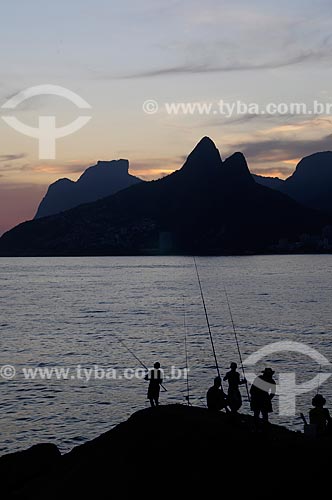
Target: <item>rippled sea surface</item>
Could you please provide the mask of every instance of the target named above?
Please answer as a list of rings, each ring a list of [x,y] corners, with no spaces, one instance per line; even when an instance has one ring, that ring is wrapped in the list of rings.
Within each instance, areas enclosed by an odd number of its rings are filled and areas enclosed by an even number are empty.
[[[0,424],[0,453],[26,448],[40,442],[53,442],[65,451],[108,430],[137,410],[149,406],[146,399],[147,383],[141,379],[112,378],[115,370],[122,376],[126,368],[141,368],[126,346],[148,366],[159,360],[167,377],[173,367],[185,369],[185,346],[184,311],[186,315],[191,404],[205,406],[205,392],[211,384],[216,372],[196,275],[192,259],[180,257],[105,258],[58,258],[0,259],[0,334],[1,342],[0,365],[15,365],[16,375],[13,379],[0,378],[1,401]],[[332,256],[260,256],[256,257],[196,258],[221,372],[226,373],[230,362],[239,360],[225,294],[226,287],[244,360],[258,349],[274,342],[295,341],[310,346],[332,361]],[[309,380],[320,372],[329,372],[329,367],[319,365],[307,356],[293,352],[280,352],[263,358],[253,370],[257,372],[265,366],[273,366],[277,381],[280,373],[296,372],[297,384]],[[276,396],[271,421],[301,430],[300,411],[307,412],[315,390],[297,397],[296,416],[278,416],[278,400]],[[69,368],[67,380],[24,379],[23,368]],[[185,379],[165,381],[168,391],[161,393],[161,403],[185,402],[187,388]],[[332,407],[332,377],[320,389]],[[77,365],[92,372],[92,380],[77,378]],[[250,410],[244,390],[242,389],[245,413]],[[102,378],[102,370],[108,370],[109,378]]]

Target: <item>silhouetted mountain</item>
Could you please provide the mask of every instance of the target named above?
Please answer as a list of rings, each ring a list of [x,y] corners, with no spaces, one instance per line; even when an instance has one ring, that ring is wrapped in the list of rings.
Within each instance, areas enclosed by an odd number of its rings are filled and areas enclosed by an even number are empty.
[[[224,162],[226,178],[228,182],[229,181],[236,182],[237,186],[245,184],[254,184],[254,183],[245,158],[243,154],[239,152],[236,152],[228,158]]]
[[[304,158],[299,162],[293,175],[286,179],[281,188],[282,191],[304,205],[317,209],[326,211],[332,214],[332,152],[328,151],[314,154]]]
[[[302,204],[312,208],[322,210],[332,214],[332,152],[329,151],[316,153],[302,159],[298,164],[294,173],[284,181],[277,178],[264,177],[253,175],[255,181],[262,185],[275,189],[286,194],[295,200]]]
[[[277,190],[281,190],[283,183],[284,185],[284,180],[281,179],[277,177],[266,177],[254,174],[252,174],[253,177],[255,181],[256,182],[266,187]]]
[[[97,164],[86,169],[79,179],[75,182],[65,178],[57,181],[49,186],[47,193],[39,205],[35,218],[43,217],[59,213],[66,210],[73,208],[82,204],[92,202],[104,198],[141,181],[140,179],[129,174],[129,165],[128,160],[121,159],[112,161],[98,161]]]
[[[206,175],[213,174],[221,167],[222,163],[221,157],[219,151],[212,140],[208,137],[203,137],[194,149],[189,155],[181,170],[183,175],[188,173],[191,177],[195,175],[200,176],[202,175],[202,167],[204,164],[204,174]]]
[[[244,155],[236,153],[223,162],[217,149],[210,139],[204,137],[195,148],[181,169],[168,176],[156,181],[141,183],[96,202],[84,205],[56,215],[21,224],[4,235],[0,240],[0,255],[108,255],[149,254],[169,252],[191,254],[223,254],[265,252],[281,238],[297,239],[303,233],[320,232],[323,226],[329,223],[329,218],[304,207],[280,192],[269,189],[256,183],[251,176]]]

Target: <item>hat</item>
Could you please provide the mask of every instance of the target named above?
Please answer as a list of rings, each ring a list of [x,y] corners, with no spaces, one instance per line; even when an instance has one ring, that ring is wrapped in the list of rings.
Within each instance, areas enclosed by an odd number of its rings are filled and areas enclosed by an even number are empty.
[[[270,368],[266,368],[261,372],[265,375],[269,375],[271,376],[276,372],[274,371]]]
[[[315,407],[323,407],[326,403],[326,399],[320,394],[316,394],[312,400],[312,405]]]

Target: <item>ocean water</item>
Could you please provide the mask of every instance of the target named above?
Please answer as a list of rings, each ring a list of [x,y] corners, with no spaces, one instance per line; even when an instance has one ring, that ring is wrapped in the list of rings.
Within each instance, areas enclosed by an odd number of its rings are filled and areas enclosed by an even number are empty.
[[[124,370],[141,368],[127,347],[149,368],[156,360],[161,363],[167,377],[171,377],[171,366],[182,370],[186,367],[184,315],[186,317],[190,399],[193,405],[205,406],[205,395],[216,374],[215,365],[192,257],[104,257],[98,258],[0,258],[0,335],[1,341],[0,366],[13,365],[17,371],[13,379],[0,378],[1,403],[0,422],[0,454],[27,448],[39,442],[54,442],[63,452],[108,430],[137,410],[149,406],[146,398],[147,382],[138,378],[126,379]],[[197,258],[197,262],[221,373],[225,374],[231,361],[238,361],[238,354],[225,294],[226,287],[244,361],[259,349],[276,342],[299,342],[314,349],[332,362],[332,256],[272,256]],[[277,382],[281,373],[295,372],[297,384],[311,379],[318,374],[321,382],[330,369],[305,354],[290,351],[271,354],[260,360],[253,369],[257,374],[265,366],[272,366]],[[279,402],[276,396],[271,421],[295,429],[302,429],[299,412],[307,413],[316,389],[296,397],[296,416],[279,416],[278,411]],[[165,379],[166,392],[161,392],[161,403],[185,403],[187,392],[186,379]],[[68,368],[67,379],[25,378],[23,369]],[[319,388],[332,408],[332,377]],[[244,413],[250,411],[244,387],[242,389]],[[89,381],[76,368],[90,370],[91,377]],[[108,378],[102,378],[107,369]]]

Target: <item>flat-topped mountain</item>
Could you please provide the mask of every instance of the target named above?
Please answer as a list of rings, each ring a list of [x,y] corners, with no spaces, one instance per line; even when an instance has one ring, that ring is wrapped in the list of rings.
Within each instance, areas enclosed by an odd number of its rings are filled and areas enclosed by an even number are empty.
[[[121,159],[110,161],[98,161],[96,165],[87,168],[77,181],[75,182],[66,178],[61,179],[50,185],[46,194],[38,208],[35,218],[39,218],[59,213],[83,204],[95,201],[101,199],[142,181],[138,178],[129,174],[129,164],[128,160]]]

